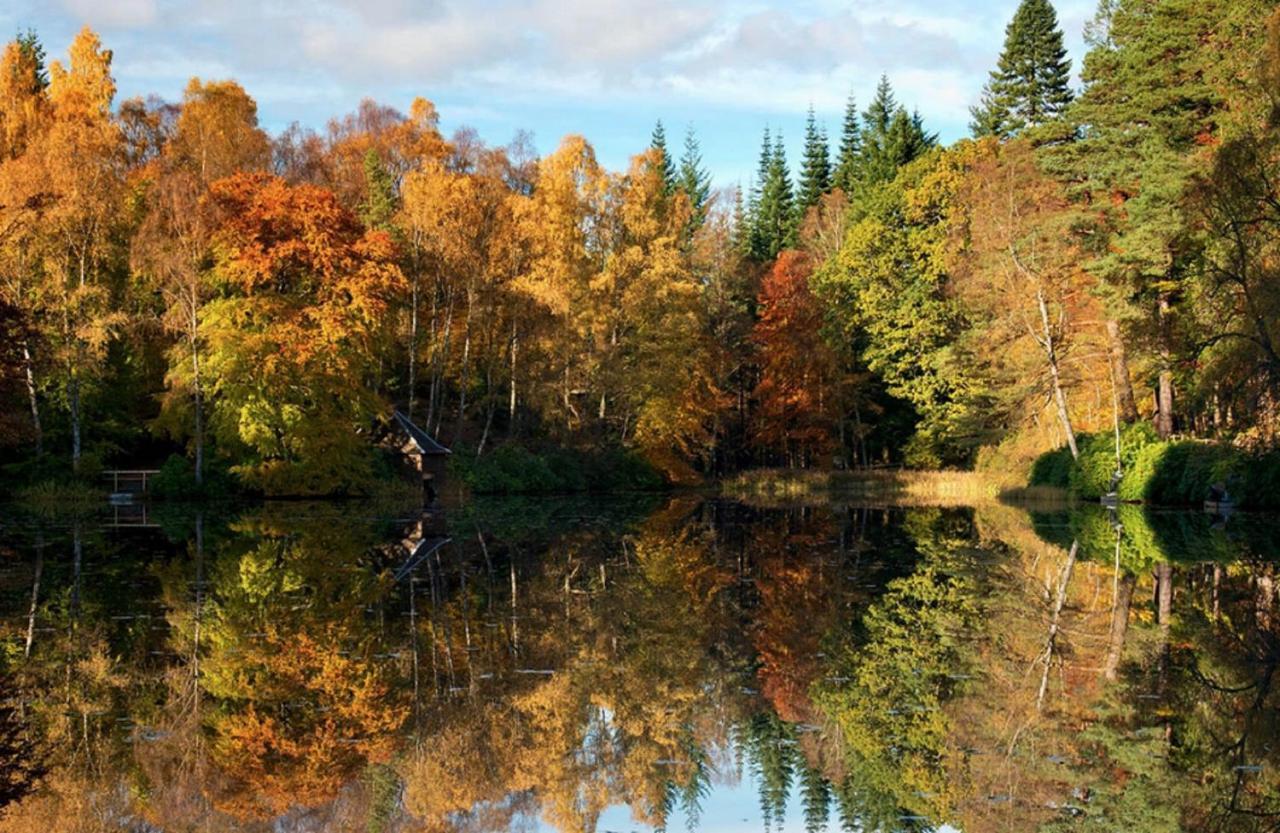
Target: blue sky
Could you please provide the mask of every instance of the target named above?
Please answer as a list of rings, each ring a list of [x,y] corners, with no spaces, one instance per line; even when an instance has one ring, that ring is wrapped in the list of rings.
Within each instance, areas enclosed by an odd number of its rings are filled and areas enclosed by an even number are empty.
[[[675,144],[690,124],[701,141],[705,161],[718,185],[746,182],[754,166],[762,128],[782,129],[794,156],[810,103],[834,138],[849,91],[865,105],[881,72],[888,73],[903,104],[916,107],[946,142],[965,134],[969,112],[1000,49],[1004,28],[1018,0],[757,0],[193,0],[8,0],[0,5],[0,34],[36,28],[52,58],[60,56],[81,24],[92,24],[115,54],[115,73],[122,97],[152,94],[176,101],[189,77],[238,79],[258,101],[262,125],[274,132],[295,121],[318,128],[367,97],[404,109],[419,94],[436,102],[446,132],[469,124],[489,143],[505,144],[520,127],[533,132],[539,152],[549,152],[568,132],[585,134],[608,167],[619,168],[646,145],[655,120],[661,118]],[[1058,0],[1057,7],[1075,67],[1083,51],[1081,31],[1097,0]]]

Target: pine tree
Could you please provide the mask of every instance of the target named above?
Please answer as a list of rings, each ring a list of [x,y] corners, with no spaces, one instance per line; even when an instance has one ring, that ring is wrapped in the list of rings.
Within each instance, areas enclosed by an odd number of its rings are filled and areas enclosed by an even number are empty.
[[[659,150],[662,155],[662,163],[661,172],[667,194],[671,193],[677,186],[675,166],[667,145],[664,126],[660,118],[656,123],[651,136],[651,148]]]
[[[46,64],[46,56],[45,51],[35,31],[29,29],[25,34],[19,35],[16,39],[16,43],[20,52],[31,70],[28,91],[32,93],[38,93],[48,87],[49,79]]]
[[[882,136],[887,133],[894,114],[899,108],[890,83],[886,75],[882,75],[878,83],[876,93],[870,105],[863,115],[863,135]]]
[[[975,136],[992,135],[1005,138],[1058,117],[1072,100],[1070,85],[1070,67],[1056,13],[1049,0],[1023,0],[1006,30],[1005,44],[997,65],[983,91],[981,103],[971,110],[973,117],[971,129]]]
[[[396,211],[394,182],[377,149],[370,148],[364,157],[363,164],[366,181],[366,196],[359,209],[360,216],[366,227],[373,229],[387,230]]]
[[[676,180],[677,187],[685,193],[689,200],[692,212],[690,224],[690,232],[694,231],[702,225],[706,218],[710,193],[710,177],[703,166],[700,147],[691,125],[687,130],[684,141],[684,147]]]
[[[752,220],[749,208],[743,198],[743,189],[740,183],[734,189],[734,204],[732,218],[732,231],[731,246],[733,251],[744,257],[750,256],[751,230]]]
[[[810,207],[817,204],[822,195],[831,189],[831,171],[826,136],[818,127],[812,107],[810,107],[807,116],[799,195],[799,213],[801,214]]]
[[[863,116],[863,129],[861,135],[861,146],[853,186],[864,186],[889,181],[896,175],[898,169],[921,155],[936,145],[937,135],[927,133],[918,112],[910,114],[897,103],[887,78],[882,77],[875,97]]]
[[[752,200],[748,207],[751,230],[748,252],[752,259],[762,262],[770,261],[782,250],[794,244],[797,223],[795,213],[794,197],[781,134],[772,137],[767,127],[764,133],[759,162],[758,183],[753,191]]]
[[[833,184],[847,193],[851,193],[857,177],[857,167],[862,145],[860,121],[855,99],[851,94],[847,101],[842,129],[838,160],[833,178]]]
[[[766,125],[763,134],[756,175],[749,189],[747,215],[749,228],[747,249],[749,257],[762,261],[768,258],[769,241],[763,216],[766,186],[770,179],[773,159],[773,146],[769,129]]]

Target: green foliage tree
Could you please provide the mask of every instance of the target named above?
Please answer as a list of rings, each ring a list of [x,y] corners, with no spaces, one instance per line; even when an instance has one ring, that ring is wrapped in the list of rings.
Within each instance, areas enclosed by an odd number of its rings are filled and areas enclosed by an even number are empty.
[[[819,199],[831,188],[831,168],[827,141],[825,135],[816,122],[813,108],[810,106],[807,117],[798,196],[798,206],[801,213],[818,203]]]
[[[851,93],[847,101],[842,125],[840,143],[833,178],[833,185],[847,193],[851,193],[858,178],[858,166],[862,147],[860,118],[855,99]]]
[[[651,135],[650,147],[661,152],[662,160],[660,169],[666,192],[670,193],[678,186],[675,161],[668,147],[664,125],[661,120],[657,120]]]
[[[750,215],[752,228],[750,252],[753,259],[762,262],[772,260],[781,251],[794,243],[796,227],[792,185],[780,132],[772,138],[766,127],[761,148],[755,201]]]
[[[361,221],[369,228],[387,232],[390,228],[397,209],[394,181],[377,148],[369,148],[364,158],[364,167],[366,182],[366,197],[360,208]]]
[[[897,101],[887,77],[881,76],[875,96],[864,114],[860,138],[861,145],[857,170],[856,184],[868,186],[892,180],[900,168],[922,155],[937,143],[936,136],[926,132],[919,113],[910,114]]]
[[[1077,140],[1051,143],[1043,153],[1047,169],[1070,184],[1082,207],[1081,223],[1092,246],[1089,267],[1103,282],[1102,292],[1113,315],[1156,382],[1158,431],[1163,438],[1174,433],[1174,375],[1188,370],[1179,355],[1187,342],[1188,310],[1184,302],[1205,243],[1186,208],[1192,183],[1205,171],[1210,156],[1205,149],[1229,122],[1223,95],[1235,87],[1246,56],[1259,54],[1267,3],[1184,0],[1162,3],[1119,0],[1104,5],[1090,30],[1091,48],[1083,64],[1084,90],[1068,112],[1062,133]]]
[[[936,151],[904,167],[895,179],[866,190],[853,207],[852,222],[840,252],[814,275],[814,290],[827,306],[829,335],[882,379],[889,393],[911,404],[917,419],[914,437],[904,451],[908,463],[925,466],[964,463],[987,435],[988,392],[973,363],[967,361],[957,342],[968,325],[962,306],[950,291],[947,257],[955,199],[974,151],[970,145],[951,151]]]
[[[1028,128],[1040,125],[1061,115],[1072,100],[1070,85],[1070,65],[1055,11],[1049,0],[1023,0],[1007,28],[1004,46],[997,65],[983,91],[981,104],[972,109],[973,121],[970,128],[977,137],[990,135],[1006,138]]]
[[[676,181],[677,187],[688,197],[691,214],[690,225],[690,233],[695,232],[706,220],[710,197],[710,176],[704,167],[699,143],[692,127],[690,125],[685,135],[683,152],[680,161]]]

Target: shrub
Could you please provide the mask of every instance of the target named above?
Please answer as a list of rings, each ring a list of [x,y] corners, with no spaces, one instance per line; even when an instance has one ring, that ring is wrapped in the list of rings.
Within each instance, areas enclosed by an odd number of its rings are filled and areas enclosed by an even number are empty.
[[[1055,487],[1066,489],[1069,484],[1069,476],[1074,463],[1068,447],[1062,447],[1046,452],[1037,457],[1033,463],[1031,469],[1029,485]]]
[[[1087,499],[1097,499],[1109,492],[1113,475],[1116,468],[1116,438],[1114,432],[1099,432],[1078,437],[1079,458],[1071,468],[1068,480],[1069,489],[1076,496]],[[1156,442],[1156,436],[1150,425],[1143,421],[1122,427],[1120,437],[1120,457],[1123,470],[1127,475],[1141,450]]]
[[[226,496],[233,491],[231,479],[227,471],[219,465],[212,464],[211,458],[206,458],[202,485],[196,485],[194,474],[194,464],[185,456],[173,454],[167,458],[149,484],[149,494],[156,499],[165,500],[188,500]]]
[[[480,458],[466,452],[455,453],[450,460],[450,472],[476,494],[516,494],[652,490],[664,486],[662,478],[641,457],[625,449],[613,449],[591,454],[570,449],[553,449],[539,455],[519,445],[511,444],[498,447]]]
[[[1254,456],[1241,466],[1241,492],[1245,503],[1250,507],[1263,508],[1280,508],[1280,450]]]

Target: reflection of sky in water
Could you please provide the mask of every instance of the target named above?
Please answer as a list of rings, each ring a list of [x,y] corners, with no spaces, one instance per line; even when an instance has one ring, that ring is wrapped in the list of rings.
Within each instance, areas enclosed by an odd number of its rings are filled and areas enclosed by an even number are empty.
[[[702,818],[696,828],[690,829],[683,814],[678,810],[674,811],[667,827],[668,833],[763,833],[766,829],[759,802],[760,789],[757,779],[749,772],[744,772],[741,781],[727,783],[728,779],[718,779],[702,806]],[[653,828],[636,823],[628,806],[615,804],[601,815],[596,829],[598,833],[641,833]],[[783,826],[769,825],[770,833],[805,833],[800,791],[793,783]],[[831,810],[832,816],[826,828],[827,833],[838,833],[840,829],[833,804]],[[541,833],[560,833],[554,828],[540,821],[538,829]],[[959,833],[954,828],[945,825],[938,829],[938,833]]]

